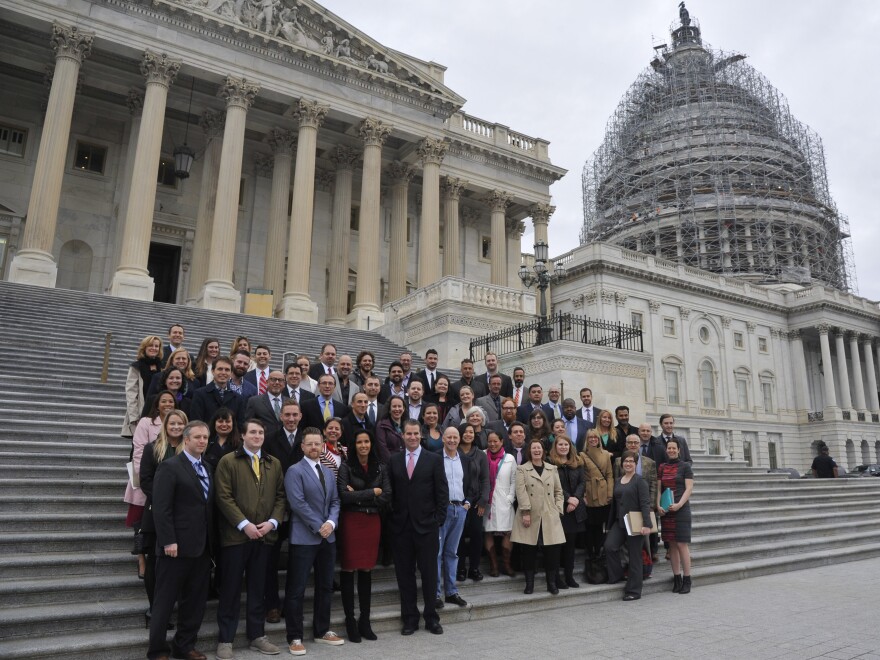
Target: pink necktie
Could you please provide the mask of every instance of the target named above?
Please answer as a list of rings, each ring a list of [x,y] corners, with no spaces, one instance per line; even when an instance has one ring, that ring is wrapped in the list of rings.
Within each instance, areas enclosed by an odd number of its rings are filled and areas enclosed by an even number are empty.
[[[414,471],[414,453],[410,451],[408,458],[407,466],[407,470],[408,478],[411,479]]]
[[[267,390],[267,380],[265,372],[261,371],[259,378],[259,393],[260,395],[264,394]]]

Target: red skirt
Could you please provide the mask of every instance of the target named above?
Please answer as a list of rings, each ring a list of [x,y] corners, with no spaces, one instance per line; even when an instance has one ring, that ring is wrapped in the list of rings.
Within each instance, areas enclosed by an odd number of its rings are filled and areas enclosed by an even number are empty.
[[[129,507],[126,519],[126,527],[139,527],[142,519],[145,507],[141,505],[130,504]]]
[[[380,516],[376,514],[353,511],[341,511],[338,531],[341,568],[345,571],[362,570],[370,570],[374,568],[377,562],[381,528]]]

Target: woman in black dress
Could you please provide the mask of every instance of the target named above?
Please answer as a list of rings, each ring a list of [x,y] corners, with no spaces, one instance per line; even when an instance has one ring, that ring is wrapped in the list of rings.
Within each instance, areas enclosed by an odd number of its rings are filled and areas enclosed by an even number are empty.
[[[643,577],[642,552],[643,538],[650,534],[650,500],[648,484],[636,472],[637,452],[625,451],[621,458],[622,476],[615,482],[611,516],[609,520],[609,528],[604,546],[606,555],[609,583],[613,584],[623,580],[624,571],[621,561],[621,548],[626,543],[629,553],[629,566],[623,601],[639,600],[641,596]],[[625,521],[626,514],[640,511],[643,523],[641,527],[628,533]]]
[[[559,479],[563,492],[563,511],[562,524],[565,537],[565,543],[562,548],[561,561],[564,577],[557,575],[556,582],[559,589],[578,588],[579,584],[574,579],[574,567],[575,543],[577,534],[583,530],[587,515],[586,507],[583,500],[585,489],[585,474],[579,458],[568,437],[563,433],[559,433],[555,437],[549,456],[549,462],[557,466]]]
[[[215,469],[223,456],[234,451],[240,447],[242,442],[240,433],[233,414],[230,409],[223,407],[216,411],[209,423],[209,445],[204,455],[204,460]]]
[[[391,499],[390,477],[386,466],[380,461],[373,432],[369,430],[358,430],[345,460],[340,464],[337,479],[341,508],[339,532],[341,568],[340,584],[348,638],[352,642],[359,643],[362,637],[371,640],[377,639],[370,625],[371,597],[371,571],[376,565],[381,534],[380,511],[387,509]],[[358,573],[358,593],[360,616],[356,621],[354,615],[354,571]]]
[[[684,594],[691,593],[691,564],[689,550],[689,544],[691,540],[691,512],[689,500],[694,484],[693,472],[690,464],[680,460],[679,455],[680,449],[677,441],[673,438],[668,441],[666,446],[667,462],[657,466],[659,487],[661,492],[668,488],[672,489],[674,502],[667,510],[659,509],[662,520],[662,540],[669,543],[671,565],[674,577],[673,592]]]

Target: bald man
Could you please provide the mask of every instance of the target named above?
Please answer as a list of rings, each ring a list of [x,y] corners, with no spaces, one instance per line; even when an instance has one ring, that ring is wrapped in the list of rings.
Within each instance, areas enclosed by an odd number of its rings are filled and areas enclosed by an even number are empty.
[[[266,437],[273,437],[281,427],[281,410],[286,382],[284,374],[279,370],[269,371],[267,382],[267,390],[265,394],[254,396],[248,399],[245,414],[245,419],[257,418],[264,424]]]

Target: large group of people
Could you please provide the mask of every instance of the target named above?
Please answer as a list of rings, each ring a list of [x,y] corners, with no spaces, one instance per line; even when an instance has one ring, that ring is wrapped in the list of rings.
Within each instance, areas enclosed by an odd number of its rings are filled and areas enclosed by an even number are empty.
[[[195,645],[209,597],[217,597],[218,659],[232,660],[245,580],[245,630],[251,649],[270,656],[282,650],[266,636],[265,623],[285,622],[287,651],[304,655],[304,599],[310,572],[314,572],[312,632],[315,643],[331,645],[377,639],[371,625],[372,569],[393,562],[400,596],[402,635],[414,634],[423,619],[426,631],[442,635],[439,611],[448,604],[465,608],[466,583],[482,581],[481,562],[487,556],[490,577],[524,575],[526,593],[533,593],[539,560],[543,565],[548,593],[578,588],[574,548],[585,547],[584,579],[590,582],[625,582],[623,600],[638,600],[662,539],[673,571],[673,592],[685,594],[691,590],[690,557],[692,470],[687,442],[676,434],[672,415],[661,416],[656,437],[650,424],[631,425],[625,404],[612,411],[595,407],[590,387],[579,390],[580,406],[554,385],[527,384],[523,367],[503,375],[494,352],[485,354],[485,372],[476,375],[473,360],[462,360],[459,377],[439,372],[437,351],[426,352],[424,369],[415,372],[409,352],[392,361],[383,379],[371,351],[339,356],[335,345],[325,343],[315,361],[304,353],[278,368],[268,347],[238,335],[225,356],[218,338],[205,338],[194,359],[184,347],[184,327],[174,324],[165,338],[145,336],[128,371],[123,436],[132,438],[131,476],[123,499],[130,505],[126,522],[135,532],[134,555],[148,598],[149,658],[205,658]],[[333,589],[341,591],[346,637],[330,629]],[[280,598],[278,573],[284,544],[288,545],[284,598]],[[417,571],[420,576],[423,605],[419,611]]]

